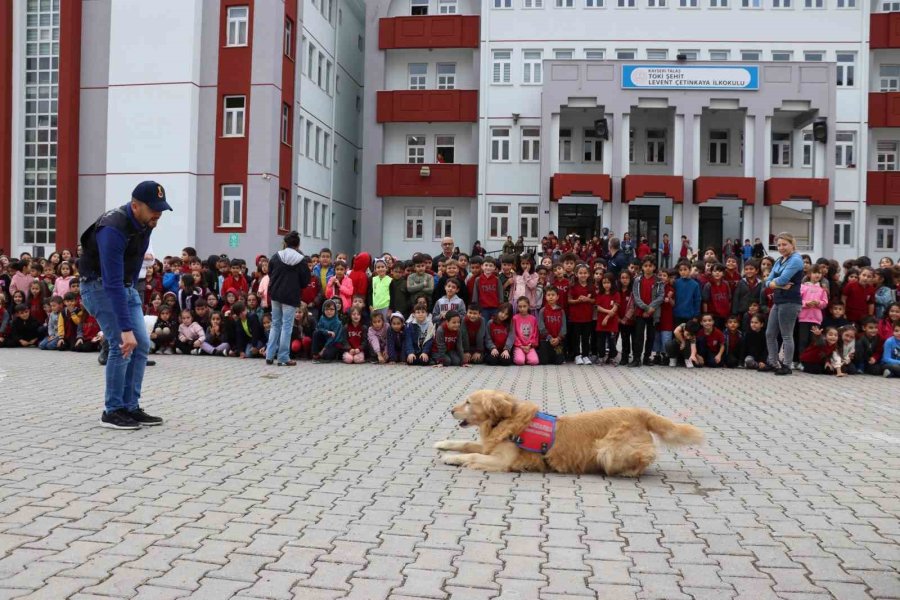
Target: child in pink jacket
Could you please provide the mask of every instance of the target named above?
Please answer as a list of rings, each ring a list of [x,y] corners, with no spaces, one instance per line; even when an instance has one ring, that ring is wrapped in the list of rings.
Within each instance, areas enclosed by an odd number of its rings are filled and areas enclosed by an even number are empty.
[[[801,353],[807,348],[811,340],[811,328],[821,326],[823,318],[823,311],[828,303],[828,295],[826,290],[820,285],[825,269],[822,265],[813,265],[808,275],[808,280],[802,283],[800,292],[801,298],[801,310],[798,317],[799,325],[799,336],[796,353]]]
[[[537,287],[539,276],[534,270],[534,265],[533,260],[530,255],[521,256],[520,263],[522,273],[514,276],[514,282],[512,292],[509,298],[510,302],[514,301],[521,297],[525,297],[529,300],[530,306],[535,307],[537,298]],[[536,313],[536,310],[531,313]]]
[[[517,303],[517,313],[512,320],[514,338],[513,353],[513,362],[517,365],[539,365],[539,358],[536,349],[539,344],[538,322],[535,316],[530,313],[531,304],[526,297],[520,297]]]
[[[354,290],[354,283],[346,273],[347,269],[346,262],[339,260],[334,263],[334,275],[328,279],[324,292],[325,298],[339,300],[341,303],[341,311],[347,313],[351,307]]]

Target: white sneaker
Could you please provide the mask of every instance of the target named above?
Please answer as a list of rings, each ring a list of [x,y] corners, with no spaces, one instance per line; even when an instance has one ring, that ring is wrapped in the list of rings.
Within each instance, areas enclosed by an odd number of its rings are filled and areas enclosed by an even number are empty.
[[[691,360],[686,358],[685,363],[686,368],[694,368],[694,366]]]
[[[591,357],[587,356],[582,356],[583,364],[588,366],[593,365],[593,361],[592,361]]]
[[[581,355],[577,355],[574,361],[576,365],[584,365],[583,358]]]
[[[200,349],[195,348],[191,350],[191,355],[199,355],[200,353]]]
[[[673,358],[670,358],[669,361],[669,367],[676,367],[677,365],[677,360]]]
[[[892,374],[891,370],[889,369],[885,369],[882,374],[884,378],[890,378]]]

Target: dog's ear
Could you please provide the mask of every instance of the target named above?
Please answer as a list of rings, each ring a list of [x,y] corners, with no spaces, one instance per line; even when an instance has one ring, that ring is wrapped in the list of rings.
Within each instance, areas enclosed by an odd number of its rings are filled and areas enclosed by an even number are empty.
[[[482,401],[482,405],[485,412],[492,421],[501,421],[511,416],[516,400],[513,396],[504,392],[494,390],[484,394]]]

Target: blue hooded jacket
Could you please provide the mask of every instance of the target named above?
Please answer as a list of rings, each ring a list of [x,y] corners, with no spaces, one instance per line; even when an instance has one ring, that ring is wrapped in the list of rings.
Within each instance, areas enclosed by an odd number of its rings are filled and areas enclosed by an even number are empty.
[[[701,293],[699,283],[691,277],[684,278],[679,277],[674,280],[675,298],[675,304],[673,308],[673,315],[675,318],[686,319],[694,318],[700,316],[701,308]]]

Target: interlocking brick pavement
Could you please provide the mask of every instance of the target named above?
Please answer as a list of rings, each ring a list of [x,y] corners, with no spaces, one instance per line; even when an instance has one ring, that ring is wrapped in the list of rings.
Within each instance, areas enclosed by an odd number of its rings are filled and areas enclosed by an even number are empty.
[[[311,365],[282,370],[256,361],[160,356],[145,381],[145,409],[167,419],[165,426],[128,433],[99,428],[103,375],[93,356],[20,350],[0,351],[0,598],[275,599],[379,599],[546,600],[567,598],[728,600],[900,598],[900,381],[879,378],[777,377],[746,372],[603,367],[430,369],[379,366]],[[486,474],[443,465],[431,445],[438,440],[475,434],[458,430],[447,409],[468,392],[485,387],[502,388],[560,414],[611,406],[642,406],[704,428],[708,441],[703,447],[661,451],[658,462],[639,480],[559,474]]]

